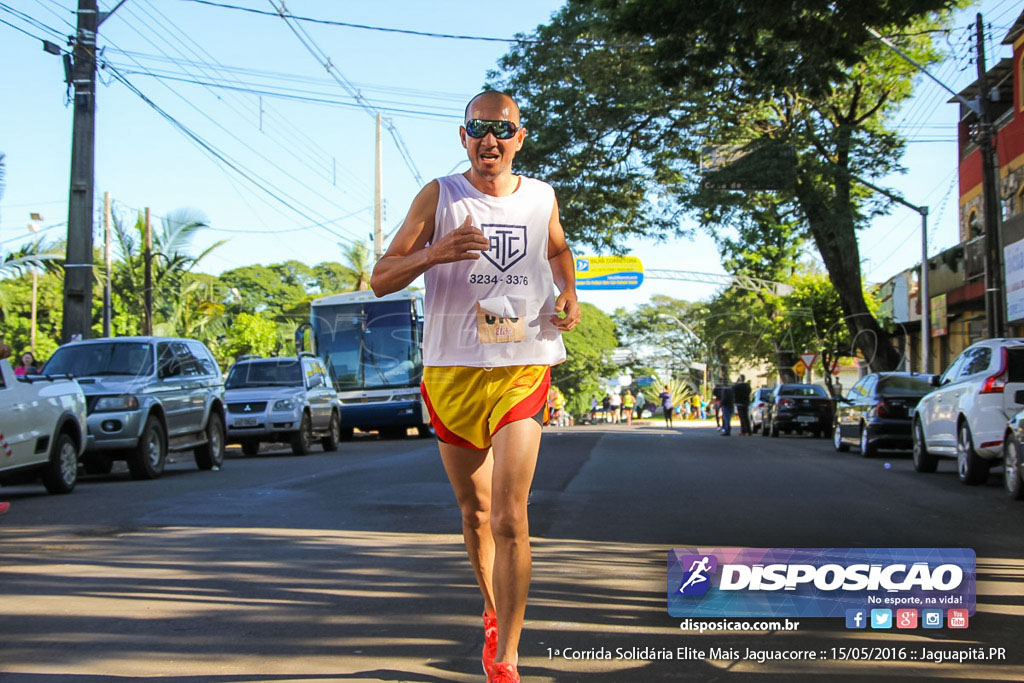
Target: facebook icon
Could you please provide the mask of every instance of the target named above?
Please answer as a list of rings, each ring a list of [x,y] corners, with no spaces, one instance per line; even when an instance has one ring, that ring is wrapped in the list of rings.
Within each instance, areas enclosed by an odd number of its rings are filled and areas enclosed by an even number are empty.
[[[850,629],[862,629],[866,628],[866,611],[862,609],[848,609],[846,612],[846,627]]]

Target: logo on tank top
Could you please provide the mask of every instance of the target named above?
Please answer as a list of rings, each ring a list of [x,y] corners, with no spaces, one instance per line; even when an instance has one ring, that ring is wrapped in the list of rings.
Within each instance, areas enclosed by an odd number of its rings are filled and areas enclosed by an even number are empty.
[[[526,225],[490,224],[481,224],[481,229],[490,242],[490,248],[481,254],[502,272],[506,271],[526,256],[527,238]]]

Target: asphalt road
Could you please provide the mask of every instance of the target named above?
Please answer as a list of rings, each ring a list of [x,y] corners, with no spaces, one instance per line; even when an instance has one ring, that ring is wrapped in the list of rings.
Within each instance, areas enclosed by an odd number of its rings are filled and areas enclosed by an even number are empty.
[[[932,475],[917,475],[907,454],[885,454],[873,460],[834,452],[829,441],[805,437],[723,438],[706,424],[666,430],[652,424],[638,427],[579,427],[546,433],[530,507],[535,572],[519,660],[524,680],[622,682],[693,680],[1024,680],[1024,596],[1023,505],[1004,501],[997,475],[981,488],[959,485],[948,460]],[[220,472],[200,472],[182,455],[158,481],[134,482],[122,470],[103,477],[84,477],[72,495],[48,497],[40,485],[0,489],[13,508],[0,519],[0,681],[109,680],[161,677],[171,681],[480,681],[480,600],[461,543],[459,516],[432,441],[369,438],[343,444],[339,452],[296,457],[281,449],[244,459],[233,449]],[[686,633],[666,610],[666,556],[671,548],[696,547],[969,547],[978,552],[978,610],[966,631],[848,631],[841,619],[801,619],[798,631]],[[1006,660],[935,663],[908,659],[758,661],[746,651],[831,652],[833,647],[902,647],[914,652],[974,652],[978,646],[1006,648]]]

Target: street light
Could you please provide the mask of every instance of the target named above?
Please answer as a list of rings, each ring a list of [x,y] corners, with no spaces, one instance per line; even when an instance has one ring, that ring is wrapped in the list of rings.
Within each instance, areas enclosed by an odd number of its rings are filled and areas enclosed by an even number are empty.
[[[670,320],[676,323],[700,342],[701,345],[705,347],[705,359],[703,373],[702,394],[706,392],[708,384],[708,369],[710,358],[707,347],[699,335],[694,331],[685,323],[673,315],[662,313],[657,316],[663,320]]]
[[[30,325],[30,349],[34,355],[36,351],[37,309],[37,299],[38,277],[37,269],[38,263],[38,253],[39,243],[37,234],[39,230],[39,222],[43,221],[43,216],[38,213],[30,213],[30,217],[32,221],[28,224],[28,228],[35,238],[34,248],[35,260],[31,268],[32,276],[32,291]]]

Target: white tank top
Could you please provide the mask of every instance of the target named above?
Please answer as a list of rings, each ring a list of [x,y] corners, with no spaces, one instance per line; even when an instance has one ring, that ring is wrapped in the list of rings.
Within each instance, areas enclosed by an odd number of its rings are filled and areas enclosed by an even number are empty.
[[[497,367],[515,365],[555,365],[565,360],[566,354],[560,331],[548,320],[554,314],[555,290],[548,258],[548,228],[554,205],[554,190],[542,181],[521,176],[520,185],[512,195],[497,197],[479,192],[461,173],[437,179],[440,187],[433,240],[437,240],[462,225],[467,215],[488,238],[491,246],[480,258],[433,266],[425,274],[424,366]],[[525,340],[515,342],[481,343],[477,324],[477,302],[506,296],[517,317],[525,318]]]

